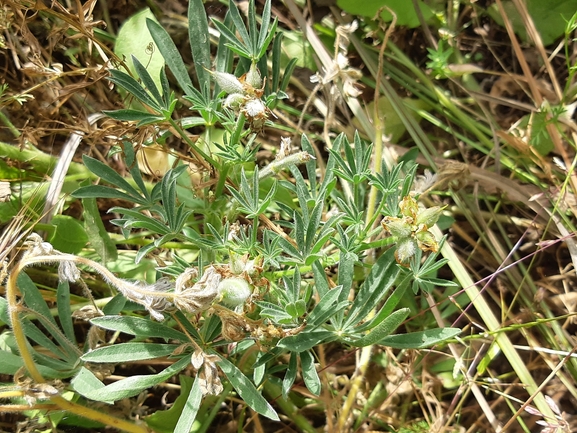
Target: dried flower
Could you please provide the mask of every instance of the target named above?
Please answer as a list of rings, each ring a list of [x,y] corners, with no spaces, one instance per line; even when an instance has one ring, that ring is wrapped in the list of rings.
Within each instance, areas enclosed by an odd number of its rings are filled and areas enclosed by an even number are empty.
[[[209,266],[205,271],[201,279],[191,286],[188,285],[189,281],[198,275],[198,271],[194,268],[190,268],[177,278],[175,285],[175,294],[174,303],[177,308],[190,313],[195,313],[208,309],[219,293],[218,287],[222,277],[213,266]]]
[[[51,244],[47,242],[44,242],[42,238],[36,233],[31,233],[28,237],[24,243],[24,247],[27,248],[22,260],[29,258],[37,256],[46,255],[51,255],[55,254],[55,250]]]
[[[117,284],[118,290],[128,299],[139,304],[144,306],[154,320],[160,321],[164,320],[163,312],[174,308],[174,306],[166,296],[166,293],[174,286],[167,278],[162,278],[153,284],[149,284],[142,282],[129,282],[121,279],[121,284]]]
[[[199,381],[202,395],[219,395],[223,390],[223,386],[220,380],[216,363],[220,358],[216,355],[211,355],[205,353],[198,348],[191,357],[191,362],[194,368],[198,371],[203,367],[205,367],[199,373]]]
[[[348,35],[354,32],[358,26],[355,20],[353,23],[345,26],[338,26],[336,29],[337,37],[335,42],[336,54],[333,62],[329,69],[324,71],[324,75],[316,74],[309,79],[313,83],[319,83],[323,85],[336,82],[341,80],[344,94],[351,97],[357,97],[362,93],[357,87],[358,82],[362,77],[361,71],[355,68],[350,67],[347,55],[349,40]]]

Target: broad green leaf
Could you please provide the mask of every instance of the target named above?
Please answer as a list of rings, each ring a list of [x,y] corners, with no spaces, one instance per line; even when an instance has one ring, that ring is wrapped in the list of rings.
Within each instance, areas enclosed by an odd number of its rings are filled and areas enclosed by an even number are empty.
[[[406,124],[395,109],[391,101],[387,98],[379,98],[379,116],[384,118],[384,125],[385,133],[391,137],[391,142],[399,142],[407,130]],[[416,123],[419,123],[423,117],[417,114],[417,110],[425,110],[429,109],[429,104],[424,100],[405,97],[400,99],[407,109],[406,113],[411,116]],[[366,112],[370,113],[374,113],[374,102],[372,101],[366,105]],[[361,124],[355,116],[353,123],[357,128],[361,129]]]
[[[64,253],[77,254],[82,250],[88,241],[88,236],[82,224],[76,219],[66,215],[57,215],[52,218],[52,223],[56,228],[50,240],[50,242],[54,248]]]
[[[406,318],[410,312],[409,308],[404,308],[396,311],[382,321],[379,325],[374,328],[367,334],[361,338],[348,341],[352,346],[359,347],[363,347],[376,344],[384,338],[392,333]]]
[[[73,389],[81,395],[92,400],[104,402],[109,402],[131,397],[137,395],[144,390],[167,380],[185,368],[190,364],[190,357],[184,357],[157,374],[147,375],[135,375],[99,388],[94,380],[87,380],[86,377],[93,374],[88,370],[84,368],[81,371],[71,382]],[[101,385],[103,384],[96,378]]]
[[[540,35],[545,46],[551,45],[557,39],[564,34],[567,23],[577,10],[577,0],[526,0],[526,7]],[[526,27],[513,1],[508,0],[502,2],[506,15],[511,22],[515,31],[525,42],[529,41],[526,30]],[[487,9],[490,16],[501,25],[504,23],[496,3]]]
[[[430,347],[456,336],[462,331],[458,328],[437,328],[428,330],[404,334],[390,335],[380,340],[377,344],[398,349],[420,349]]]
[[[294,31],[283,31],[283,54],[281,57],[281,69],[284,69],[291,63],[292,59],[296,59],[296,66],[309,69],[314,72],[317,71],[317,67],[314,56],[314,51],[308,41],[303,35],[301,31],[296,30]]]
[[[188,341],[186,334],[171,328],[161,323],[155,322],[151,320],[143,318],[126,316],[106,316],[90,319],[92,324],[107,330],[118,331],[131,335],[150,338],[163,338],[167,340],[172,339],[182,342]]]
[[[381,10],[381,18],[386,22],[392,22],[393,16],[388,9],[391,9],[395,14],[397,19],[396,26],[406,26],[412,28],[418,27],[420,23],[419,19],[412,1],[404,0],[365,0],[361,1],[355,0],[337,0],[337,5],[345,11],[353,15],[359,15],[372,18]],[[425,20],[429,19],[433,16],[433,12],[430,7],[421,0],[418,0],[418,6]]]
[[[171,355],[179,346],[175,344],[166,344],[152,343],[136,342],[134,343],[125,343],[102,347],[93,350],[83,355],[82,358],[85,362],[102,363],[117,363],[137,361],[142,360],[159,358]]]
[[[156,46],[146,24],[148,19],[157,22],[155,17],[148,7],[128,18],[119,29],[114,50],[115,53],[119,58],[124,59],[132,75],[136,76],[136,69],[133,62],[133,56],[137,58],[146,68],[152,79],[156,88],[161,89],[160,76],[160,72],[164,67],[164,60],[159,50]]]
[[[299,354],[301,361],[302,376],[306,386],[309,391],[315,395],[320,395],[321,387],[321,383],[315,366],[313,354],[309,351],[299,352]]]
[[[273,408],[259,392],[251,381],[232,363],[226,359],[221,357],[218,365],[225,374],[232,385],[238,394],[251,409],[264,416],[275,421],[279,421],[279,418],[276,412]]]

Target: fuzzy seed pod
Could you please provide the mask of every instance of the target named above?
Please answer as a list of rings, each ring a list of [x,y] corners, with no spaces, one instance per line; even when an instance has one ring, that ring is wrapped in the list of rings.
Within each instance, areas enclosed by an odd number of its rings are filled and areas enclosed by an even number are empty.
[[[241,94],[237,93],[233,93],[228,95],[224,102],[224,107],[237,111],[245,101],[245,97]]]
[[[212,74],[215,80],[220,87],[228,94],[239,93],[243,94],[243,87],[241,83],[236,76],[232,74],[223,72],[214,71]]]

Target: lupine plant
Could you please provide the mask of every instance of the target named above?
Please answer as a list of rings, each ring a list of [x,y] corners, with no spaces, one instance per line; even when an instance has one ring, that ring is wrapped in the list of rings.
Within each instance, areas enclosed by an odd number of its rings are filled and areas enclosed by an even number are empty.
[[[84,165],[102,180],[99,185],[84,185],[73,194],[87,205],[94,198],[120,199],[129,205],[111,207],[115,223],[127,238],[136,232],[148,240],[136,253],[136,264],[154,251],[165,251],[169,260],[157,268],[157,279],[152,282],[119,278],[104,265],[84,256],[60,252],[34,233],[25,242],[25,252],[9,274],[6,299],[1,299],[2,321],[11,323],[14,337],[2,349],[2,362],[11,364],[21,383],[16,392],[33,407],[43,403],[125,431],[146,432],[145,426],[87,407],[88,402],[110,403],[138,395],[180,373],[181,395],[170,410],[157,412],[145,419],[147,426],[158,431],[189,432],[201,411],[204,421],[211,420],[202,399],[217,403],[235,395],[254,411],[272,420],[280,419],[272,399],[287,399],[298,377],[314,396],[321,392],[316,350],[321,344],[339,344],[352,350],[377,344],[402,349],[430,347],[458,334],[459,329],[442,328],[395,334],[395,330],[410,317],[406,299],[435,286],[453,284],[435,276],[444,261],[436,259],[440,240],[431,231],[442,211],[440,207],[426,208],[418,203],[421,187],[416,187],[416,166],[409,161],[379,172],[372,171],[373,148],[359,136],[339,135],[332,143],[324,169],[320,170],[314,148],[307,135],[300,137],[300,150],[294,151],[290,137],[282,138],[276,158],[260,168],[254,159],[261,134],[274,127],[273,108],[284,98],[294,60],[281,72],[281,37],[271,16],[270,0],[265,3],[259,27],[254,2],[250,2],[247,26],[232,1],[224,21],[211,20],[220,37],[214,61],[211,56],[207,17],[201,0],[189,0],[189,37],[194,61],[194,81],[168,33],[155,21],[148,21],[148,28],[183,96],[178,99],[163,68],[158,85],[140,59],[133,58],[135,77],[122,68],[110,70],[110,81],[140,102],[140,106],[105,112],[111,119],[134,124],[134,128],[155,127],[149,145],[174,135],[187,143],[201,182],[191,182],[191,165],[179,162],[156,182],[145,180],[139,167],[136,145],[126,136],[119,149],[130,176],[128,180],[100,161],[85,155]],[[104,304],[96,303],[80,316],[91,324],[85,346],[78,345],[70,312],[70,283],[85,285],[83,277],[88,271],[98,274],[117,294]],[[53,312],[25,269],[38,264],[58,265],[57,309]],[[136,375],[105,384],[113,365],[162,359],[165,368],[153,374]],[[186,129],[217,127],[225,130],[224,145],[193,139]],[[191,117],[176,118],[175,109],[184,102],[191,109]],[[380,198],[369,211],[368,190],[377,189]],[[178,245],[187,245],[195,253],[192,261],[179,253]],[[107,339],[104,330],[126,336],[117,342]],[[56,425],[63,415],[51,415],[49,420]]]

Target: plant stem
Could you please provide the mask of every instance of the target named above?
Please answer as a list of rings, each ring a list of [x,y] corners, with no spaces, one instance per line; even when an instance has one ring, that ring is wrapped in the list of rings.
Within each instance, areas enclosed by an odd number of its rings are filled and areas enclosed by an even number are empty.
[[[218,163],[211,157],[198,147],[195,142],[192,141],[188,135],[177,122],[170,118],[168,121],[172,127],[176,130],[178,134],[189,146],[191,151],[206,170],[211,171],[213,166],[217,171],[220,167]]]
[[[281,395],[280,387],[269,380],[266,380],[263,385],[264,387],[264,391],[271,400],[274,399],[275,403],[280,407],[282,411],[302,432],[309,433],[317,433],[317,431],[310,423],[307,418],[299,414],[299,408],[289,399],[284,399]]]
[[[16,138],[20,138],[21,134],[4,113],[0,110],[0,122],[1,122],[6,125],[6,126],[9,130],[15,137]]]

